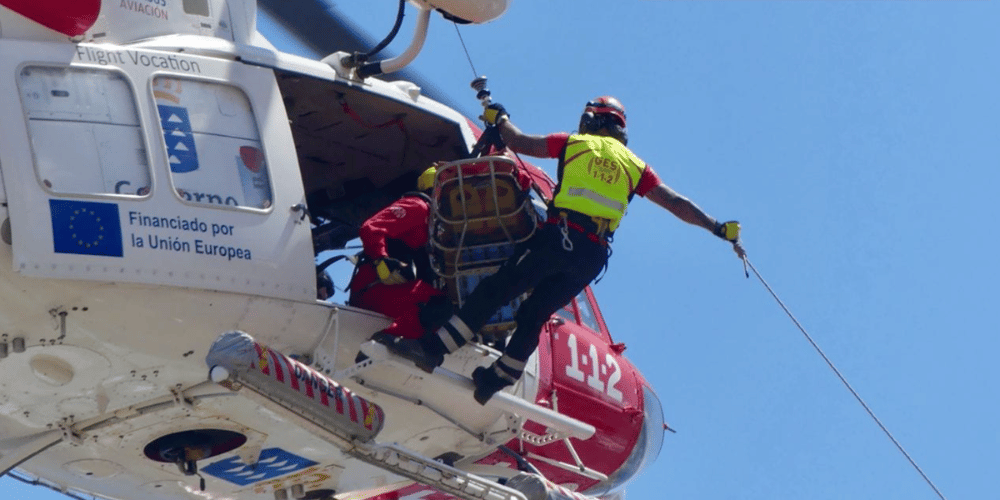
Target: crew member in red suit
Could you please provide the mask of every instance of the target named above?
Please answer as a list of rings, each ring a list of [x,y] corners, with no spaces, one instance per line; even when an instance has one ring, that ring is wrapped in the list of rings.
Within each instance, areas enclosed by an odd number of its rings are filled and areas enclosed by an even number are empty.
[[[363,247],[362,259],[349,286],[351,294],[348,304],[384,314],[395,321],[383,333],[410,339],[419,338],[430,324],[421,324],[422,315],[424,323],[432,323],[434,317],[443,316],[442,323],[450,313],[450,302],[444,293],[431,285],[435,277],[430,265],[427,248],[430,210],[428,192],[432,189],[436,168],[431,166],[418,179],[418,191],[408,193],[364,222],[359,231]],[[421,312],[428,304],[427,311]],[[438,315],[431,311],[443,312]]]

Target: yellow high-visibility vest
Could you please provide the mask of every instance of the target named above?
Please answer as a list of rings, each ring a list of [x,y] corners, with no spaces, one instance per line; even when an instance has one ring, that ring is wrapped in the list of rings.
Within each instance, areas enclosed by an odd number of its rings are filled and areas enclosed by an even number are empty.
[[[561,176],[559,189],[553,201],[555,207],[568,209],[587,215],[610,220],[609,229],[615,231],[626,211],[628,203],[647,165],[615,138],[585,134],[570,135],[560,165]]]

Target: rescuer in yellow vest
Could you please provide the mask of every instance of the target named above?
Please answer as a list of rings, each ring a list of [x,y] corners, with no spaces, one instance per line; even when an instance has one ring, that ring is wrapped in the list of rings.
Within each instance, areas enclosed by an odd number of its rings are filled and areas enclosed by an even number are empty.
[[[439,329],[425,334],[417,341],[395,338],[389,349],[412,360],[428,373],[442,363],[444,354],[453,352],[472,339],[474,335],[499,308],[532,288],[532,293],[520,306],[516,315],[516,328],[506,346],[502,357],[489,368],[478,367],[473,373],[476,400],[483,405],[499,390],[516,382],[523,373],[526,361],[538,345],[541,327],[554,313],[582,291],[605,268],[610,251],[609,239],[618,226],[633,195],[644,196],[686,222],[700,226],[731,243],[738,256],[745,257],[739,238],[740,227],[737,221],[719,222],[688,199],[661,182],[656,173],[628,149],[625,109],[615,97],[603,96],[588,102],[581,117],[578,134],[557,133],[544,136],[526,135],[511,123],[503,105],[493,104],[486,108],[483,118],[488,124],[497,126],[506,145],[516,152],[538,157],[559,159],[557,188],[553,200],[549,204],[547,221],[495,274],[483,280],[466,300],[461,310]]]

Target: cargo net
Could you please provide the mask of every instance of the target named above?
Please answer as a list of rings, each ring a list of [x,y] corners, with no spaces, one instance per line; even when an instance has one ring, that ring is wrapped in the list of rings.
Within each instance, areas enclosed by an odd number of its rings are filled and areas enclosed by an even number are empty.
[[[517,168],[513,161],[505,157],[483,157],[448,163],[438,168],[432,196],[430,234],[432,266],[453,302],[460,307],[482,279],[494,273],[514,252],[515,245],[528,239],[535,232],[538,217],[530,195],[531,179]],[[515,313],[524,296],[520,296],[501,308],[487,323],[479,333],[487,340],[500,340],[513,328]]]

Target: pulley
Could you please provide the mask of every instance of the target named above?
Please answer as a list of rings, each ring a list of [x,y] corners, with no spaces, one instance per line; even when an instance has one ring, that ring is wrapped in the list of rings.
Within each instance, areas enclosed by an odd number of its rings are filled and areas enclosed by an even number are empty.
[[[492,103],[491,94],[490,90],[487,87],[487,77],[483,76],[479,76],[471,82],[471,87],[477,91],[477,100],[478,98],[484,108],[488,106]]]

